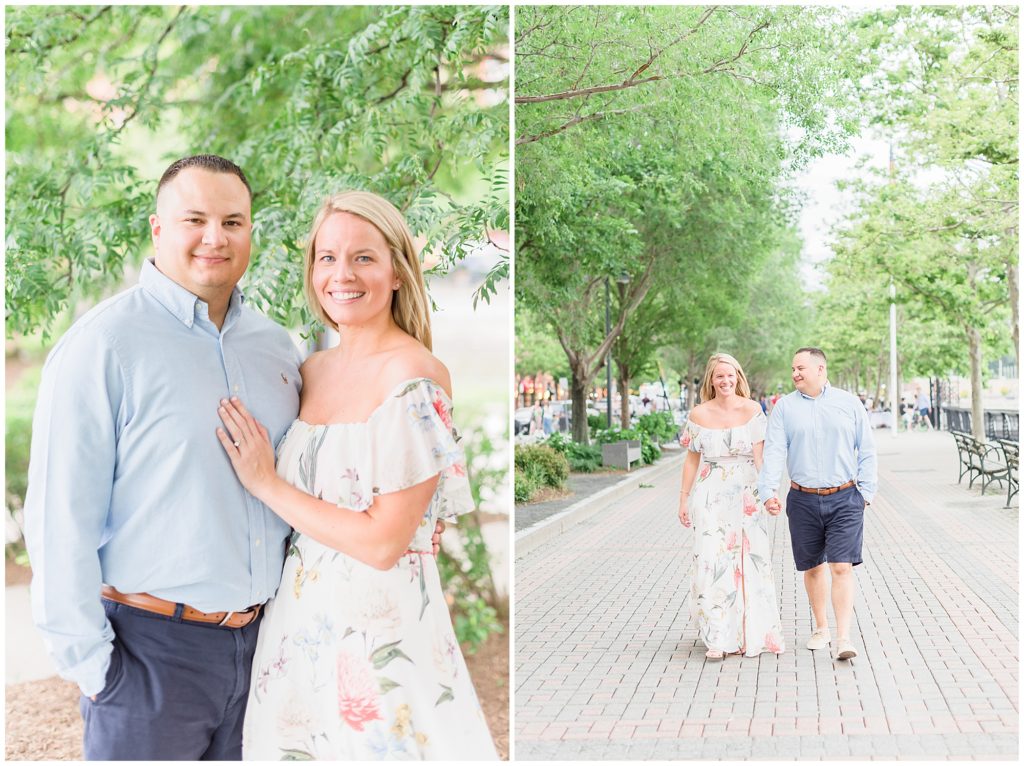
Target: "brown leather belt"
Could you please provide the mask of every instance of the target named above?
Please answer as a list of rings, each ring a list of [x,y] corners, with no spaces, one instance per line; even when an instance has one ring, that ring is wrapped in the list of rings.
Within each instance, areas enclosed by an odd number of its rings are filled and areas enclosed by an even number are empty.
[[[211,624],[231,628],[242,628],[253,622],[259,614],[263,604],[259,604],[240,612],[222,612],[208,613],[197,610],[185,604],[180,618],[185,621]],[[178,608],[178,604],[145,593],[125,594],[108,585],[102,585],[101,596],[108,600],[146,611],[170,617],[174,616]]]
[[[855,480],[851,480],[837,487],[825,488],[814,488],[804,487],[791,480],[791,488],[802,492],[819,495],[830,495],[851,487],[855,484]]]

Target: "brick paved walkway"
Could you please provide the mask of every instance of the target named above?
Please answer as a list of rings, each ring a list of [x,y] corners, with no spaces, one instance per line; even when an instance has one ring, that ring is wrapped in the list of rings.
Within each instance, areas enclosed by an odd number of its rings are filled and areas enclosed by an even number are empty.
[[[1017,509],[1003,509],[1005,495],[996,490],[983,497],[956,484],[956,453],[949,433],[902,433],[897,441],[878,433],[881,489],[866,521],[864,565],[856,568],[858,592],[853,637],[863,651],[854,662],[835,662],[828,652],[803,649],[812,625],[803,583],[792,563],[784,514],[771,522],[773,558],[787,652],[707,663],[688,614],[691,532],[676,520],[677,477],[663,478],[516,561],[515,601],[516,667],[514,758],[521,760],[732,758],[815,759],[1016,759],[1018,747],[1018,628]]]

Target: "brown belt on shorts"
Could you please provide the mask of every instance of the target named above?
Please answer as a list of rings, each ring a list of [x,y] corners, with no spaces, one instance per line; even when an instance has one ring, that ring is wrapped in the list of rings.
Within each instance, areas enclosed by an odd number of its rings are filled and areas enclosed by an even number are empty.
[[[802,486],[791,480],[791,488],[802,492],[819,495],[830,495],[851,487],[855,484],[855,480],[851,480],[837,487],[825,488],[811,488]]]
[[[253,622],[259,614],[263,604],[259,604],[239,612],[224,612],[206,613],[184,604],[180,618],[185,621],[210,624],[231,628],[242,628]],[[102,585],[101,596],[108,600],[146,611],[174,618],[179,604],[144,593],[125,594],[108,585]]]

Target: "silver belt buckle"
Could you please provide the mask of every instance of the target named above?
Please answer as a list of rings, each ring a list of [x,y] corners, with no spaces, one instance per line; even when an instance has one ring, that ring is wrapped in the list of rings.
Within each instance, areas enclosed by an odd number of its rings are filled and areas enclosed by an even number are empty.
[[[228,620],[236,613],[232,611],[228,611],[225,616],[218,624],[218,626],[225,626]]]

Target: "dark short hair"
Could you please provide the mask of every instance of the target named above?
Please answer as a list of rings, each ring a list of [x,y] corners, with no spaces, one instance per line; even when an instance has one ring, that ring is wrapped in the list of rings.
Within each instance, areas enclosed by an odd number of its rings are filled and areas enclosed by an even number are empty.
[[[826,355],[822,349],[815,347],[803,347],[797,350],[796,354],[807,353],[813,356],[819,357],[823,362],[827,362]]]
[[[201,154],[178,159],[165,170],[158,183],[156,193],[158,197],[163,188],[175,178],[181,171],[191,168],[197,168],[216,173],[232,174],[239,178],[246,188],[251,200],[252,196],[252,189],[242,169],[234,163],[220,156],[208,154]]]

